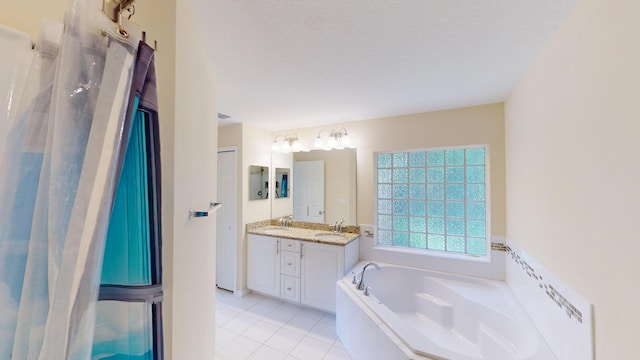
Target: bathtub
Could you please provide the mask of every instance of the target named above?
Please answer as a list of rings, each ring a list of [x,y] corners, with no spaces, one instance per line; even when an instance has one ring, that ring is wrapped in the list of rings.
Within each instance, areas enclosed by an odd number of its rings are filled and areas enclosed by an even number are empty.
[[[469,277],[378,263],[380,271],[371,266],[366,269],[365,284],[371,288],[367,297],[352,284],[352,274],[337,282],[337,299],[336,318],[338,335],[347,350],[355,360],[426,359],[447,359],[460,360],[481,359],[498,360],[517,359],[548,360],[556,358],[520,305],[505,282]],[[360,262],[352,271],[358,273],[358,280],[365,262]]]

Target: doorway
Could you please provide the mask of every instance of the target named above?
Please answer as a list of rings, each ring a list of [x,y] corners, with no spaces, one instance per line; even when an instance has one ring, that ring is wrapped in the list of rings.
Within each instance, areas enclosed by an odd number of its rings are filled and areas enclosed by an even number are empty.
[[[237,227],[237,196],[238,192],[237,169],[237,148],[222,148],[218,150],[218,160],[217,175],[218,183],[217,190],[219,201],[225,204],[217,211],[217,224],[216,263],[216,287],[231,291],[235,291],[236,285],[236,272]]]

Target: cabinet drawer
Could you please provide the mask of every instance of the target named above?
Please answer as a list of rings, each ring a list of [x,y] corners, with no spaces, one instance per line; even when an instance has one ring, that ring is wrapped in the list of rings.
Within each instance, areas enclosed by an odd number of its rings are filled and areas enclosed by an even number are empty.
[[[281,263],[280,271],[282,275],[286,275],[298,277],[300,276],[300,253],[287,251],[282,251],[280,259]]]
[[[300,241],[296,240],[286,239],[281,239],[281,250],[283,251],[300,252]]]
[[[280,296],[285,299],[291,301],[300,302],[300,280],[298,277],[294,277],[285,275],[281,275],[281,291]]]

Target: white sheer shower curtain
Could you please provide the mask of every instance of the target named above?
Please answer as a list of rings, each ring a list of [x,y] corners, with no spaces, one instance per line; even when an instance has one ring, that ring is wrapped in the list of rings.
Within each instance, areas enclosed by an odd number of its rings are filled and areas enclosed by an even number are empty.
[[[95,323],[95,309],[99,288],[105,237],[115,189],[115,169],[122,141],[123,126],[138,43],[135,31],[130,31],[128,39],[122,36],[115,25],[106,19],[99,10],[100,2],[95,0],[74,0],[67,12],[64,27],[48,24],[37,42],[29,74],[17,107],[14,98],[1,104],[6,115],[0,128],[0,270],[0,359],[90,359]],[[3,86],[14,89],[14,95],[23,87],[18,76],[0,77]],[[21,70],[14,67],[4,67],[1,72],[19,74]],[[25,52],[24,41],[17,41],[19,48],[16,53]],[[6,28],[0,28],[0,33],[10,33]]]
[[[15,118],[15,114],[27,75],[32,55],[30,38],[26,35],[6,27],[0,25],[0,49],[3,49],[0,59],[0,95],[0,159],[2,159],[3,153],[6,146],[7,135],[12,125],[11,121]]]

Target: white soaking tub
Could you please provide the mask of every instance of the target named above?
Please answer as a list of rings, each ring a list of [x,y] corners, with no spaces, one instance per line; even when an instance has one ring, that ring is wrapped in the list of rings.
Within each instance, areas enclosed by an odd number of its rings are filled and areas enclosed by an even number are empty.
[[[366,270],[364,282],[370,289],[370,295],[366,296],[352,284],[352,274],[337,282],[337,333],[354,360],[427,359],[443,359],[462,360],[477,359],[500,360],[516,359],[549,360],[555,357],[505,282],[469,277],[379,263],[380,270],[371,265]],[[361,262],[354,269],[360,279],[362,268],[367,262]]]

